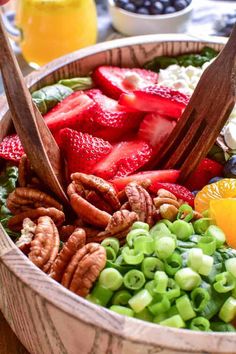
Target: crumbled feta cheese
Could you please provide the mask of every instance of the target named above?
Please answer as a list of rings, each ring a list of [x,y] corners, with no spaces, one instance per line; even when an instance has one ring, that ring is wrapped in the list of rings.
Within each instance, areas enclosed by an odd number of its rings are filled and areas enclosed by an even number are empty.
[[[133,72],[127,72],[123,81],[123,85],[128,88],[133,89],[139,87],[140,83],[142,80],[142,78],[137,73]]]
[[[232,149],[236,149],[236,123],[234,122],[229,122],[224,131],[224,138],[226,143],[228,147]]]

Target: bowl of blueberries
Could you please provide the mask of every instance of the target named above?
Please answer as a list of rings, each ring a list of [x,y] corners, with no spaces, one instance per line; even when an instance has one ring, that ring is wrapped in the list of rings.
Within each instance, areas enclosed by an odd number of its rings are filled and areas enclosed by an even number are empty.
[[[185,31],[193,9],[194,4],[194,0],[119,0],[108,0],[110,14],[111,16],[114,28],[123,34],[128,36],[148,34],[167,33],[180,33]]]

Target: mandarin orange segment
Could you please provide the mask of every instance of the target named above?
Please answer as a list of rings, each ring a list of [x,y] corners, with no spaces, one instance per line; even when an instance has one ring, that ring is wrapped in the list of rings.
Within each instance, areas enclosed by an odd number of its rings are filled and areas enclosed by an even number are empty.
[[[209,208],[209,204],[211,200],[215,200],[223,198],[236,198],[236,179],[235,179],[226,178],[219,181],[205,186],[202,190],[198,192],[195,198],[194,205],[195,203],[195,210],[201,213]]]
[[[217,226],[222,229],[223,232],[225,233],[226,239],[227,244],[231,247],[236,249],[236,198],[226,198],[222,199],[218,199],[212,200],[210,202],[210,214]]]

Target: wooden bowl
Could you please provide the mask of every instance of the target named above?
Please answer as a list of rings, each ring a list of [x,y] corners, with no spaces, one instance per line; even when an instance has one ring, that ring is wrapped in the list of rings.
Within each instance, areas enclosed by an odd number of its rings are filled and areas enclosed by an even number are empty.
[[[236,353],[236,333],[203,333],[169,328],[118,315],[104,308],[92,304],[69,291],[43,273],[26,258],[16,247],[1,227],[0,232],[0,307],[13,330],[30,353],[41,354],[149,354],[161,353],[165,354],[202,353]],[[207,38],[203,40],[193,37],[181,35],[153,35],[119,40],[100,44],[68,55],[53,62],[27,77],[27,82],[30,88],[34,90],[65,77],[88,74],[95,66],[103,64],[135,67],[140,66],[157,55],[173,55],[189,52],[198,52],[204,45],[209,45],[217,50],[221,49],[225,40],[221,38]],[[12,129],[10,115],[7,109],[6,101],[3,96],[0,100],[0,141]]]

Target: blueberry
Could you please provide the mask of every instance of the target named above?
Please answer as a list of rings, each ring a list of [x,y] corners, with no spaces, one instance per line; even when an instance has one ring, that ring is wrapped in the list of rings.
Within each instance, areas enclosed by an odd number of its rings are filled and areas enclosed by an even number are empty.
[[[171,0],[160,0],[160,1],[164,7],[172,6],[171,5]]]
[[[174,6],[177,11],[178,11],[182,10],[188,6],[187,2],[184,0],[177,0],[174,2]]]
[[[148,9],[144,7],[140,7],[137,11],[138,14],[147,15],[149,15],[149,13]]]
[[[163,4],[159,1],[156,1],[150,8],[150,12],[152,15],[156,15],[164,13],[163,12],[164,8]]]
[[[129,3],[122,8],[125,10],[131,12],[136,12],[136,6],[134,4],[130,3]]]
[[[137,7],[143,6],[144,0],[134,0],[130,1],[131,3]]]
[[[236,155],[235,155],[231,157],[226,163],[224,167],[223,173],[225,177],[232,178],[236,178]]]
[[[123,8],[129,3],[129,0],[116,0],[116,6]]]
[[[215,178],[211,178],[208,183],[209,184],[211,184],[219,181],[224,178],[222,177],[213,177]]]
[[[173,6],[169,6],[165,8],[164,13],[165,14],[169,14],[177,12],[176,11],[174,7]]]
[[[149,8],[152,4],[153,3],[149,0],[145,0],[143,4],[143,6]]]
[[[199,191],[200,190],[194,190],[196,191],[192,191],[192,193],[195,197]]]

